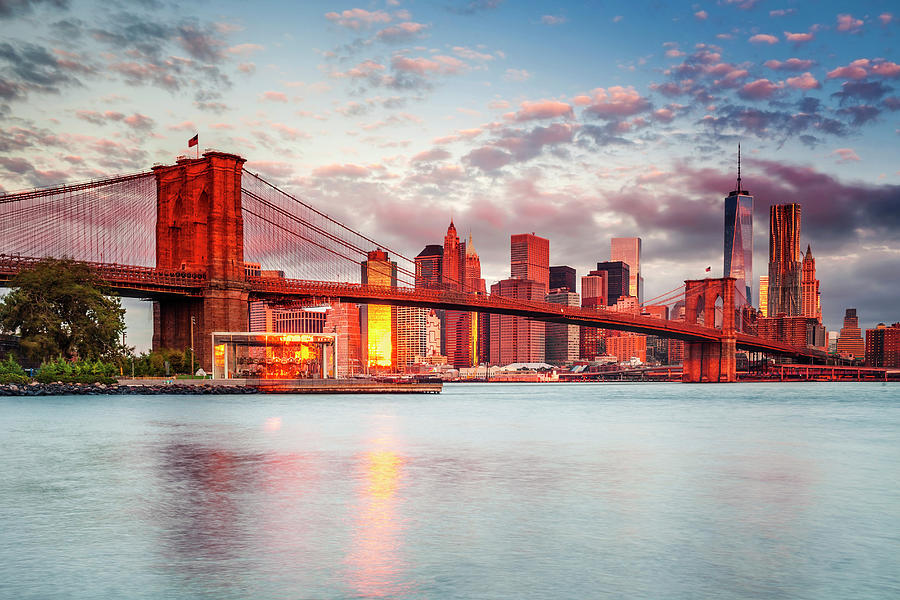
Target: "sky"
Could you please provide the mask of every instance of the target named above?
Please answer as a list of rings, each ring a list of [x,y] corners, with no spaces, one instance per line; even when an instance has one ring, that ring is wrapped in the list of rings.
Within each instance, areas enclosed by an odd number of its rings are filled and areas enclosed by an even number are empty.
[[[900,11],[894,2],[720,0],[713,2],[546,2],[505,0],[404,0],[304,2],[0,0],[0,193],[140,171],[187,153],[187,139],[199,133],[200,147],[241,154],[249,170],[407,256],[442,240],[451,216],[462,236],[472,234],[487,284],[509,276],[509,235],[531,231],[550,239],[551,264],[575,266],[579,277],[609,256],[611,237],[641,236],[645,300],[677,287],[686,279],[722,274],[724,198],[735,185],[736,146],[743,145],[743,187],[754,196],[754,293],[767,268],[768,211],[771,204],[802,203],[802,249],[811,245],[821,286],[824,321],[829,330],[840,329],[845,308],[857,307],[862,327],[900,321],[900,51]],[[149,313],[146,306],[128,300],[129,344],[149,347]]]

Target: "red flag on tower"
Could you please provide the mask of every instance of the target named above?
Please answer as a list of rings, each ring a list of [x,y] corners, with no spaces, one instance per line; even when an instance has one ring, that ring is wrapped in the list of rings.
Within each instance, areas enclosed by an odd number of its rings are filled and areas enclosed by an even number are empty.
[[[711,270],[711,266],[708,266],[705,270],[706,272],[710,272]]]
[[[198,146],[199,136],[199,134],[195,134],[192,138],[189,139],[188,143],[188,147]]]

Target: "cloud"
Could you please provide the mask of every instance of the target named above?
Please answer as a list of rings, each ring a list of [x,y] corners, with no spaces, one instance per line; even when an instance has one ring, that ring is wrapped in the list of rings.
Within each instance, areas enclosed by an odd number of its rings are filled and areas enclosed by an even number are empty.
[[[559,117],[572,118],[574,117],[572,106],[566,103],[553,100],[543,100],[534,102],[526,101],[522,102],[518,111],[514,113],[509,113],[504,116],[508,119],[520,122],[524,121],[557,118]]]
[[[894,18],[891,13],[886,12],[879,15],[878,19],[881,24],[885,26],[892,22]]]
[[[701,10],[694,13],[694,17],[698,20],[703,21],[707,20],[708,16],[708,14],[705,10]]]
[[[796,43],[805,43],[810,41],[814,38],[814,34],[810,32],[806,33],[792,33],[784,30],[784,34],[786,41]]]
[[[509,164],[513,161],[513,156],[509,153],[495,147],[489,146],[484,146],[473,150],[463,157],[463,162],[471,166],[476,167],[486,172],[491,172],[501,168]]]
[[[841,91],[832,94],[833,97],[840,99],[840,104],[843,106],[848,103],[871,102],[881,98],[893,90],[893,88],[884,84],[879,81],[872,82],[860,81],[847,81],[842,84]]]
[[[539,21],[543,24],[553,26],[565,24],[567,21],[566,17],[562,16],[547,15],[543,15]]]
[[[411,73],[422,76],[436,74],[455,74],[460,72],[465,69],[466,64],[458,59],[453,57],[442,55],[435,55],[431,59],[422,57],[412,58],[400,55],[395,55],[392,60],[391,64],[393,69],[397,71]]]
[[[487,62],[492,61],[496,58],[493,55],[481,52],[462,46],[455,46],[451,48],[455,54],[465,59],[480,62]]]
[[[445,160],[451,157],[451,153],[441,148],[435,148],[430,150],[421,152],[411,157],[409,162],[412,164],[421,163],[427,163]]]
[[[274,91],[264,91],[260,96],[261,101],[288,103],[288,98],[286,94],[282,92]]]
[[[770,45],[778,43],[779,40],[776,36],[768,34],[757,34],[751,37],[750,37],[748,41],[755,44],[764,43]]]
[[[594,88],[589,95],[580,97],[590,99],[584,111],[593,116],[604,119],[612,119],[631,116],[650,110],[651,106],[650,102],[639,94],[632,86],[612,86],[608,88]]]
[[[412,40],[417,37],[429,27],[425,24],[413,22],[403,22],[386,28],[379,31],[376,36],[379,40],[387,42],[400,42]]]
[[[233,55],[244,56],[248,56],[256,52],[263,51],[265,46],[253,43],[245,43],[237,45],[228,48],[227,52]]]
[[[504,0],[456,0],[447,6],[447,10],[453,13],[463,15],[472,15],[481,12],[495,9],[503,4]]]
[[[821,85],[816,78],[812,76],[808,71],[799,76],[787,78],[785,82],[788,86],[798,89],[807,90],[821,88]]]
[[[837,23],[836,30],[840,32],[857,33],[863,25],[863,21],[855,18],[848,14],[839,14],[837,17]]]
[[[795,14],[795,9],[777,9],[769,11],[769,17],[780,17]]]
[[[789,71],[804,71],[813,66],[814,61],[808,59],[790,58],[785,61],[771,60],[766,61],[764,65],[769,68],[774,70]]]
[[[849,148],[838,148],[830,154],[838,157],[837,163],[856,162],[860,161],[859,157],[853,149]]]
[[[5,0],[0,3],[0,19],[5,19],[19,17],[29,15],[37,8],[41,8],[45,6],[53,10],[67,10],[69,7],[69,0]]]
[[[370,174],[370,170],[365,166],[353,164],[331,164],[316,168],[312,171],[312,175],[319,178],[361,178],[366,177]]]
[[[826,74],[827,79],[841,78],[855,80],[862,79],[867,76],[867,68],[871,62],[867,59],[857,59],[846,66],[836,68]]]
[[[505,71],[503,78],[505,81],[516,82],[523,82],[528,80],[533,76],[530,72],[524,69],[514,69],[510,68]]]
[[[358,30],[366,28],[379,23],[387,23],[391,21],[391,16],[386,12],[379,10],[371,12],[361,8],[354,8],[339,12],[329,12],[325,14],[325,18],[341,26],[354,30]]]

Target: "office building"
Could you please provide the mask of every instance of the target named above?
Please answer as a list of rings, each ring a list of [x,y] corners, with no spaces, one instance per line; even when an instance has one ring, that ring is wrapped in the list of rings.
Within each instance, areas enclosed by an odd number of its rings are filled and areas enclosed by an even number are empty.
[[[747,191],[742,189],[740,165],[740,145],[738,151],[738,171],[736,187],[725,199],[724,244],[724,277],[732,277],[736,279],[736,307],[752,306],[752,288],[753,278],[752,269],[753,247],[753,197]]]
[[[417,358],[428,355],[428,341],[427,318],[432,309],[404,306],[394,307],[396,315],[396,323],[397,365],[398,369],[403,369],[415,363]]]
[[[874,329],[867,329],[865,339],[866,348],[865,353],[866,365],[874,367],[900,367],[900,323],[894,323],[889,327],[881,323]]]
[[[519,362],[545,362],[545,324],[539,321],[508,315],[490,314],[490,363],[501,366]],[[547,292],[545,284],[533,280],[510,278],[491,285],[491,294],[524,301],[544,301]]]
[[[629,295],[630,279],[630,270],[628,264],[623,261],[608,261],[597,263],[597,272],[602,272],[606,273],[607,289],[607,306],[615,305],[620,297]],[[592,271],[588,275],[595,275],[596,273]]]
[[[622,332],[621,335],[607,337],[606,342],[606,355],[615,356],[618,362],[625,362],[635,358],[642,363],[647,362],[647,357],[646,336],[629,332]]]
[[[567,266],[551,266],[550,271],[549,290],[565,289],[570,292],[576,292],[576,272],[574,268]]]
[[[360,312],[356,304],[335,302],[331,304],[331,309],[327,312],[323,332],[335,335],[335,354],[337,378],[352,377],[365,371],[361,354]]]
[[[821,322],[822,317],[820,299],[819,280],[816,279],[816,273],[815,260],[812,255],[810,244],[803,258],[801,265],[801,315],[807,317],[814,318]]]
[[[393,306],[386,305],[365,304],[360,306],[360,322],[361,352],[364,365],[369,372],[378,371],[393,371],[397,363],[396,328],[396,313]],[[361,282],[365,285],[396,287],[397,281],[397,264],[389,260],[387,253],[382,250],[375,250],[368,253],[367,260],[361,262]]]
[[[576,325],[553,323],[546,323],[545,342],[545,356],[548,363],[556,365],[570,364],[580,357],[580,327]],[[578,307],[580,303],[580,298],[578,294],[570,291],[565,287],[553,288],[546,298],[546,302],[568,306]]]
[[[511,236],[511,278],[534,281],[542,285],[544,289],[544,295],[549,289],[549,240],[532,234],[516,234]]]
[[[769,262],[768,269],[768,317],[775,317],[780,315],[797,316],[801,314],[800,256],[799,243],[801,231],[801,207],[798,203],[770,206]]]
[[[759,276],[759,314],[764,317],[768,316],[768,276]]]
[[[857,312],[855,308],[848,308],[845,312],[844,325],[840,331],[836,348],[838,354],[846,358],[863,358],[865,355],[865,343],[862,337],[858,322]]]
[[[477,356],[477,318],[473,313],[465,311],[445,310],[443,316],[444,351],[449,364],[457,368],[470,367],[476,364]],[[480,261],[475,253],[468,257],[465,242],[460,242],[455,225],[451,221],[444,239],[442,270],[442,287],[447,290],[468,291],[467,285],[478,287],[480,278]],[[471,280],[467,279],[467,268],[469,264],[478,266],[478,275]]]
[[[442,280],[443,246],[435,244],[429,244],[415,258],[415,275],[416,279],[415,284],[416,288],[427,288],[436,289],[440,288]]]
[[[582,307],[589,308],[597,308],[607,306],[608,292],[608,273],[604,271],[593,271],[581,278],[581,287]]]
[[[628,265],[629,269],[628,289],[624,294],[637,297],[639,302],[643,303],[643,280],[640,269],[641,255],[641,238],[637,237],[627,237],[623,238],[611,238],[611,261],[621,261]]]

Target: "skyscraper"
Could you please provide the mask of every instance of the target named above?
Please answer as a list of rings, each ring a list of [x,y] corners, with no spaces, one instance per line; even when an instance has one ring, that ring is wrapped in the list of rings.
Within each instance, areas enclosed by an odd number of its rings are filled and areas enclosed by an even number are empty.
[[[741,190],[740,157],[740,146],[738,146],[738,171],[736,188],[725,199],[724,244],[724,277],[734,277],[736,281],[736,303],[738,307],[746,305],[752,306],[752,282],[753,230],[752,226],[753,208],[753,197],[745,190]]]
[[[548,363],[561,365],[571,363],[579,357],[580,345],[580,326],[555,323],[546,323],[545,342],[545,356]],[[575,307],[579,306],[579,295],[569,290],[565,287],[551,289],[553,290],[546,296],[546,302]]]
[[[415,258],[416,279],[415,284],[417,288],[440,288],[442,280],[443,246],[435,244],[430,244],[425,247]]]
[[[518,362],[543,362],[545,358],[545,323],[521,317],[497,314],[490,314],[490,363],[497,365],[505,365]],[[513,299],[531,301],[544,301],[547,292],[545,284],[526,279],[509,278],[491,285],[491,294]]]
[[[475,249],[471,233],[465,248],[465,291],[471,293],[486,294],[485,280],[481,278],[480,258]]]
[[[597,271],[607,272],[607,305],[611,306],[616,304],[621,296],[625,296],[629,295],[630,277],[630,270],[628,264],[623,261],[608,261],[597,263]],[[593,275],[594,271],[589,274]]]
[[[581,278],[582,300],[582,307],[593,308],[603,307],[607,306],[608,290],[608,273],[604,271],[591,271],[589,274]]]
[[[368,304],[360,307],[360,331],[363,360],[365,365],[370,369],[391,371],[396,365],[396,329],[395,312],[393,306]],[[389,261],[387,253],[382,250],[375,250],[368,253],[367,260],[361,263],[361,279],[363,284],[396,287],[397,277],[397,266],[395,262]]]
[[[567,266],[551,266],[549,274],[549,290],[565,289],[571,292],[576,292],[576,272],[574,268]]]
[[[867,329],[865,339],[865,354],[867,366],[880,367],[900,367],[900,323],[895,323],[888,327],[881,322],[875,329]]]
[[[837,351],[840,355],[853,358],[861,358],[865,356],[865,346],[858,323],[857,312],[855,308],[848,308],[845,312],[844,325],[840,332],[837,342]]]
[[[811,252],[811,247],[809,244],[807,251],[803,258],[801,268],[801,316],[815,318],[821,322],[821,308],[820,299],[819,282],[816,278],[815,260]]]
[[[479,286],[480,274],[480,261],[474,251],[471,256],[467,256],[466,244],[460,241],[455,226],[451,221],[444,239],[442,269],[442,288],[461,291],[467,290],[467,284]],[[458,367],[470,367],[477,363],[477,320],[471,312],[447,310],[444,313],[444,329],[445,351],[449,364]],[[469,264],[478,268],[477,278],[467,280],[467,268]]]
[[[451,221],[444,239],[442,258],[442,265],[441,280],[443,289],[462,290],[466,280],[465,273],[466,262],[465,259],[465,244],[460,242],[455,226]]]
[[[800,259],[799,242],[801,230],[801,207],[798,203],[779,205],[771,205],[770,211],[769,259],[768,276],[769,292],[767,317],[776,317],[781,314],[788,316],[799,316],[801,312]]]
[[[628,287],[626,291],[623,295],[629,295],[638,298],[639,303],[643,301],[643,280],[640,269],[642,239],[638,237],[627,237],[623,238],[611,238],[611,261],[620,261],[626,263],[629,268],[629,276]]]
[[[516,279],[524,279],[534,281],[544,286],[544,294],[549,290],[549,240],[532,234],[516,234],[511,236],[511,278]]]

